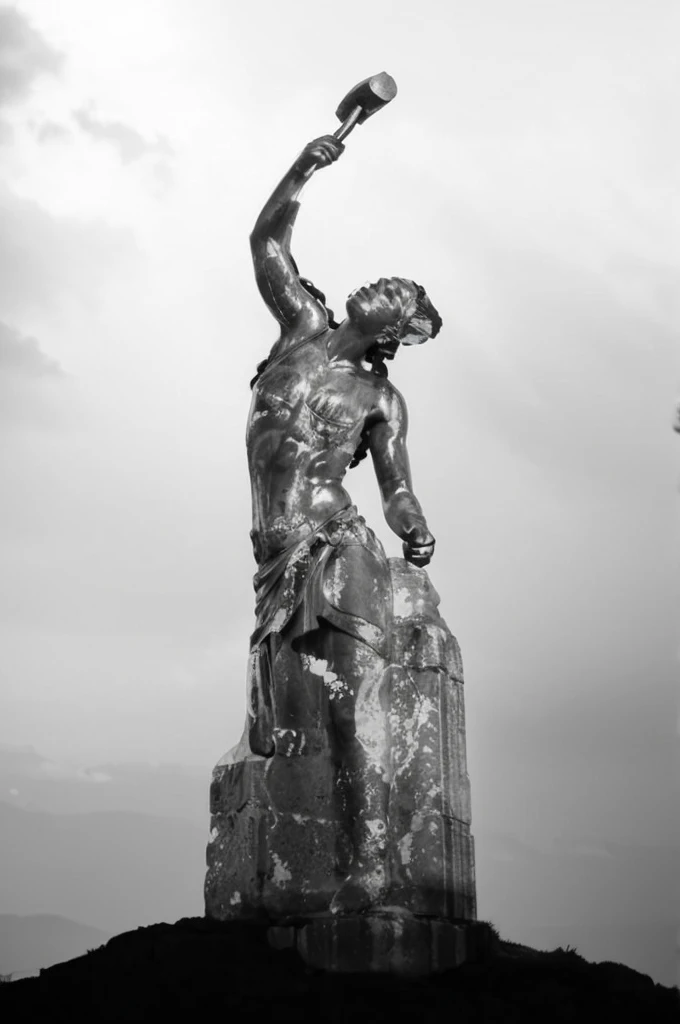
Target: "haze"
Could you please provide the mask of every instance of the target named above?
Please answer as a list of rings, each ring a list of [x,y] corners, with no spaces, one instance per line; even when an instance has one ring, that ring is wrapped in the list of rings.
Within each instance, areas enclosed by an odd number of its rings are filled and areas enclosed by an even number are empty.
[[[0,742],[31,745],[58,762],[172,761],[209,769],[239,737],[244,715],[246,644],[252,627],[250,500],[244,443],[250,377],[278,333],[256,292],[247,235],[268,193],[307,140],[335,129],[334,108],[354,82],[384,69],[400,86],[395,102],[353,133],[338,164],[318,175],[305,192],[293,248],[302,273],[324,289],[337,314],[351,288],[382,275],[410,276],[426,286],[445,324],[433,343],[399,353],[390,373],[410,407],[410,450],[415,486],[438,542],[430,573],[465,661],[473,832],[508,832],[536,845],[576,841],[597,852],[606,841],[658,846],[678,841],[673,759],[676,746],[678,439],[671,428],[680,380],[675,349],[678,326],[678,6],[663,0],[437,2],[236,4],[207,0],[120,0],[113,6],[78,0],[28,0],[0,8],[0,414],[2,425]],[[348,488],[392,556],[401,548],[384,523],[370,464],[350,473]]]

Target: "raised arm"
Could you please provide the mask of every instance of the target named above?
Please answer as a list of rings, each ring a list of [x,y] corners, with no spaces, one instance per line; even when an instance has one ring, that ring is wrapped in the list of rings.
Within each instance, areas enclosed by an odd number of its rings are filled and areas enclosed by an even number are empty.
[[[421,507],[413,492],[406,441],[407,427],[407,413],[405,403],[399,392],[391,387],[383,399],[380,419],[372,426],[369,438],[369,445],[380,490],[385,518],[391,529],[404,541],[403,548],[405,558],[417,566],[425,566],[430,562],[434,549],[435,541],[429,530]]]
[[[345,147],[332,136],[324,136],[309,143],[270,196],[258,218],[250,238],[252,255],[257,283],[264,301],[282,327],[282,343],[285,343],[285,334],[294,330],[298,338],[301,330],[313,335],[328,325],[328,318],[324,306],[307,292],[300,282],[296,266],[290,252],[291,235],[299,207],[298,197],[304,185],[316,170],[336,161]]]

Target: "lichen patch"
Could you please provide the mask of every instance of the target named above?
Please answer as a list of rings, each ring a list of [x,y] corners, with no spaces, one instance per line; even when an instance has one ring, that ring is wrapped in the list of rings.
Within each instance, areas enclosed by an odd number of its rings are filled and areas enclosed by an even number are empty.
[[[410,863],[411,859],[413,839],[414,837],[412,832],[407,832],[397,844],[402,865],[406,866]]]
[[[274,850],[271,855],[274,864],[272,878],[275,885],[280,888],[284,888],[287,882],[292,881],[292,874],[287,865]]]

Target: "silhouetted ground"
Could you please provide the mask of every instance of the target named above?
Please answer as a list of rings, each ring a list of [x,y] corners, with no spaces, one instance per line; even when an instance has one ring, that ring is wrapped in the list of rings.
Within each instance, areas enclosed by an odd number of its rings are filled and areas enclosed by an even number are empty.
[[[662,987],[638,972],[614,963],[590,964],[573,951],[538,952],[499,940],[486,961],[418,981],[379,975],[334,975],[308,969],[295,952],[270,948],[263,926],[242,924],[220,924],[197,918],[182,920],[173,925],[159,924],[120,935],[87,955],[44,970],[39,977],[0,986],[0,1015],[4,1021],[157,1021],[179,1018],[195,1020],[197,1014],[217,1014],[211,1020],[354,1022],[452,1022],[581,1022],[679,1022],[680,1012],[679,990]]]

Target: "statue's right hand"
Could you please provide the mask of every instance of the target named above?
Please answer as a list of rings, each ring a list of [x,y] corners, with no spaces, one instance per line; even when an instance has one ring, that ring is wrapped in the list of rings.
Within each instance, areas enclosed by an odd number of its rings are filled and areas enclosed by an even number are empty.
[[[296,165],[304,174],[310,174],[315,170],[329,165],[337,160],[344,150],[344,144],[332,135],[327,135],[316,139],[307,144],[296,161]]]
[[[404,538],[403,549],[404,559],[418,567],[424,567],[430,563],[435,547],[435,538],[425,529],[420,529],[417,527],[413,527]]]

